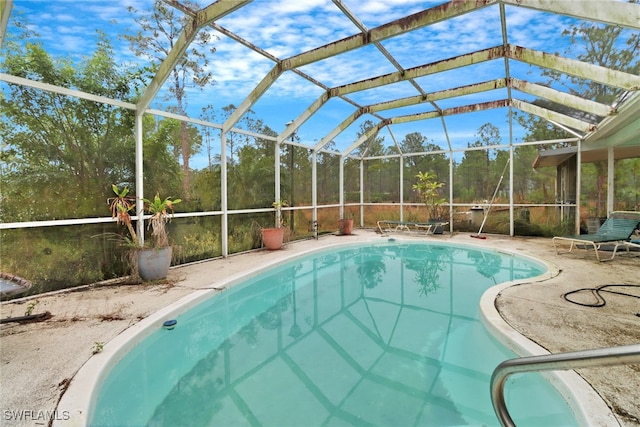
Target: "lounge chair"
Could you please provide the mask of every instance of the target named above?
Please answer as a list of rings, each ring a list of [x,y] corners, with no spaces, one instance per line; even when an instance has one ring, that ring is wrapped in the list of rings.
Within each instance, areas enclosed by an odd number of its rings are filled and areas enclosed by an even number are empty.
[[[426,234],[434,234],[437,228],[446,226],[449,222],[441,221],[417,222],[411,222],[388,220],[380,220],[376,223],[381,234],[400,231],[412,231],[411,227],[418,232],[423,232]]]
[[[628,254],[633,248],[633,250],[640,251],[640,239],[633,239],[629,241],[622,242],[626,249]]]
[[[567,236],[557,236],[552,239],[557,254],[572,252],[574,248],[583,248],[587,250],[593,248],[598,261],[608,261],[614,258],[620,246],[626,246],[624,242],[629,242],[633,234],[640,222],[640,213],[630,212],[613,212],[610,217],[606,220],[595,234]],[[608,246],[613,246],[612,257],[603,259],[600,256],[600,249],[605,244]],[[561,252],[557,243],[561,241],[571,242],[568,252]]]
[[[417,231],[423,231],[427,234],[442,234],[444,227],[450,224],[446,221],[436,220],[431,220],[426,223],[417,223],[414,225]]]

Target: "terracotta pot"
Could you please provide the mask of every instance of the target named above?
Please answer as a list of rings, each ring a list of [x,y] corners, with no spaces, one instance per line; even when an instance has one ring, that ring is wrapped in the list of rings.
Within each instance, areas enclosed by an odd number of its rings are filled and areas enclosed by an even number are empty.
[[[353,219],[340,219],[339,222],[339,234],[342,235],[348,235],[352,234],[353,224]]]
[[[276,250],[281,249],[283,245],[284,236],[285,228],[262,228],[261,232],[263,243],[266,249],[271,250]]]

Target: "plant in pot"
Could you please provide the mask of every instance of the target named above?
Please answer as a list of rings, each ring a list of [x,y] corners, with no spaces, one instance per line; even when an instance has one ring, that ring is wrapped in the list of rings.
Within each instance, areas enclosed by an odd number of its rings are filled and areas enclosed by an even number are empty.
[[[277,250],[282,248],[284,241],[285,227],[282,218],[282,207],[288,206],[285,200],[274,201],[272,205],[276,212],[276,219],[275,221],[276,227],[270,228],[260,228],[263,244],[267,250]]]
[[[341,217],[339,220],[339,235],[350,235],[352,234],[353,226],[353,218],[350,213],[345,212]]]
[[[416,176],[417,182],[412,187],[420,196],[427,207],[429,218],[429,222],[443,222],[440,209],[442,204],[446,202],[446,200],[440,196],[440,190],[445,184],[437,181],[437,177],[435,173],[425,172],[419,172]],[[434,234],[442,233],[444,227],[440,225],[435,228]]]
[[[116,218],[116,223],[126,225],[131,237],[125,240],[132,249],[130,258],[135,269],[143,280],[158,280],[166,277],[171,263],[172,255],[172,248],[169,243],[166,226],[171,217],[175,204],[180,203],[180,199],[173,200],[169,197],[162,199],[157,193],[153,199],[143,199],[145,211],[150,214],[149,227],[152,231],[150,240],[145,246],[141,246],[131,220],[130,212],[135,209],[135,198],[128,196],[129,188],[125,187],[121,190],[115,185],[111,185],[116,196],[108,200],[113,218]]]
[[[149,226],[152,231],[151,236],[153,241],[151,245],[138,251],[138,268],[141,278],[145,280],[158,280],[166,277],[171,263],[172,255],[172,248],[169,242],[166,228],[166,224],[170,219],[174,209],[174,205],[180,203],[181,199],[171,200],[171,196],[163,199],[156,193],[153,199],[144,199],[144,210],[151,215],[149,222]]]

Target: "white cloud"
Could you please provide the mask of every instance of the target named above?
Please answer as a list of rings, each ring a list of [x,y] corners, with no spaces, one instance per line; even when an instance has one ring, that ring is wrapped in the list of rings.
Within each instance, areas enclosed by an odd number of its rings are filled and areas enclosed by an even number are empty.
[[[329,0],[257,0],[219,20],[219,24],[279,58],[284,59],[358,33],[357,27]],[[126,31],[132,33],[136,28],[132,15],[126,9],[127,5],[146,11],[153,0],[74,1],[70,0],[40,1],[14,0],[14,9],[26,10],[33,27],[42,34],[43,41],[53,53],[75,57],[90,54],[95,47],[96,28],[108,33],[115,46],[117,61],[137,62],[128,49],[128,44],[119,40],[117,36]],[[483,9],[401,35],[381,42],[405,69],[502,44],[499,7],[493,5]],[[190,92],[190,105],[197,109],[204,103],[240,104],[275,64],[269,59],[221,35],[214,43],[217,51],[210,59],[209,69],[213,72],[216,83],[211,90]],[[394,68],[373,45],[362,48],[304,66],[301,70],[330,87],[394,72]],[[509,43],[550,52],[563,52],[567,42],[558,36],[563,28],[574,19],[508,5],[506,6]],[[344,4],[370,29],[411,13],[440,4],[443,0],[343,0]],[[321,89],[290,72],[283,74],[258,103],[267,111],[275,100],[287,99],[281,108],[299,112],[317,97]],[[429,92],[504,76],[504,63],[497,66],[474,66],[417,79],[424,90]],[[351,95],[353,99],[364,104],[418,94],[407,82]],[[200,1],[208,5],[212,0]],[[323,116],[330,120],[331,113]]]

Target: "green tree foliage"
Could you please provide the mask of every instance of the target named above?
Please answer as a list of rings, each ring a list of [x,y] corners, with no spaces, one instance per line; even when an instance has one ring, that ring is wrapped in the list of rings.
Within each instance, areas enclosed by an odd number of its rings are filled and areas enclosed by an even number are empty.
[[[230,206],[240,207],[244,208],[249,207],[257,208],[271,207],[275,199],[275,171],[274,166],[275,146],[274,142],[258,138],[255,144],[246,144],[241,147],[238,154],[238,163],[234,181],[229,193]],[[276,132],[267,127],[260,130],[266,135],[277,136]]]
[[[380,156],[385,154],[384,145],[384,137],[376,134],[370,137],[354,150],[356,155],[360,158],[365,156],[370,157]],[[359,138],[371,130],[375,125],[371,120],[367,120],[360,124],[359,130],[358,130],[355,137]]]
[[[417,193],[411,191],[412,189],[411,183],[414,181],[414,177],[421,171],[429,171],[434,174],[440,181],[448,181],[449,173],[449,163],[447,157],[444,153],[438,153],[434,154],[429,154],[413,155],[405,157],[404,184],[405,200],[416,202]],[[429,141],[427,137],[418,132],[414,132],[406,135],[400,144],[400,148],[403,153],[426,153],[442,151],[441,147]],[[446,183],[444,187],[441,191],[441,194],[447,194],[448,190]]]
[[[412,187],[420,196],[423,202],[427,206],[430,219],[440,218],[440,206],[447,201],[441,195],[442,188],[445,184],[442,182],[438,182],[435,174],[428,172],[419,172],[415,176],[416,180]]]
[[[159,120],[154,120],[151,116],[146,116],[144,122],[143,149],[144,153],[143,168],[146,192],[151,191],[158,192],[162,194],[180,194],[182,190],[180,186],[183,172],[180,168],[179,157],[175,149],[175,142],[180,140],[179,135],[186,129],[187,147],[196,147],[200,145],[201,135],[193,125],[183,126],[181,122],[174,119],[166,118]]]
[[[514,150],[514,168],[517,172],[514,176],[514,197],[516,202],[555,203],[555,191],[556,169],[551,167],[545,168],[533,169],[532,166],[541,148],[527,145],[519,145]],[[525,130],[524,141],[556,141],[573,137],[573,135],[543,119],[529,114],[516,114],[516,120]],[[562,148],[570,145],[569,143],[559,142],[555,142],[545,145],[544,149]]]
[[[633,158],[617,161],[615,167],[615,173],[616,193],[615,198],[618,202],[617,210],[623,210],[636,211],[640,210],[640,158]]]
[[[335,151],[335,141],[330,141],[324,148],[325,151],[319,152],[317,158],[318,164],[317,168],[318,190],[318,203],[322,204],[327,203],[335,203],[339,201],[339,194],[340,190],[338,177],[339,173],[339,156],[336,154],[331,154],[330,151]]]
[[[130,47],[137,56],[149,60],[155,69],[165,60],[171,50],[175,45],[184,27],[190,21],[190,17],[181,14],[173,7],[160,0],[155,0],[151,10],[139,11],[130,5],[127,10],[134,15],[134,19],[140,29],[134,34],[127,34],[123,36],[130,43]],[[190,45],[184,57],[176,64],[170,73],[168,89],[169,94],[164,100],[171,98],[177,103],[170,110],[175,110],[178,114],[186,115],[187,97],[187,89],[193,87],[201,89],[214,83],[212,72],[207,71],[209,60],[207,54],[216,52],[211,43],[214,37],[210,31],[200,31]],[[194,150],[190,143],[186,122],[180,122],[180,152],[182,157],[183,175],[183,189],[184,197],[188,199],[190,194],[190,157]],[[197,10],[194,4],[187,2],[182,2],[186,6]]]
[[[486,123],[480,127],[476,135],[476,140],[472,143],[468,143],[468,148],[476,148],[467,152],[466,150],[460,163],[456,168],[454,190],[456,197],[464,201],[479,201],[490,198],[496,185],[500,175],[498,169],[503,170],[498,166],[496,166],[494,161],[496,154],[492,150],[486,147],[501,144],[501,138],[499,129],[490,123]]]
[[[364,182],[362,183],[366,201],[381,201],[384,193],[383,184],[384,180],[385,160],[373,160],[365,162]],[[376,135],[370,137],[354,150],[357,157],[370,157],[381,156],[385,154],[384,144],[384,137]],[[376,126],[371,120],[367,120],[360,124],[356,137],[360,138]],[[346,184],[354,184],[354,182]]]
[[[0,124],[3,135],[2,150],[4,193],[2,221],[18,221],[81,217],[103,214],[104,202],[113,183],[133,180],[134,158],[133,154],[132,113],[117,107],[73,97],[60,95],[30,87],[9,84],[6,93],[0,100]],[[2,69],[8,73],[41,82],[124,100],[130,99],[141,74],[140,70],[122,70],[112,61],[114,53],[110,42],[101,33],[94,53],[75,64],[69,59],[52,58],[38,42],[34,34],[5,41]]]
[[[219,141],[219,136],[220,132],[216,129],[206,126],[202,132],[202,142],[206,150],[207,158],[207,166],[210,167],[214,164],[215,158],[215,151],[216,141]],[[215,124],[217,117],[215,109],[213,105],[209,104],[202,108],[199,118],[204,121]]]
[[[564,55],[589,63],[638,75],[640,71],[640,34],[622,28],[622,27],[585,22],[578,25],[574,25],[562,31],[561,36],[570,38],[571,43],[565,51]],[[618,99],[623,91],[619,88],[608,86],[594,81],[560,73],[552,70],[545,70],[543,74],[549,77],[548,85],[557,84],[562,85],[573,94],[605,104],[614,104]],[[599,217],[605,215],[606,174],[607,168],[605,162],[597,162],[589,165],[583,165],[582,178],[583,202],[589,210],[594,210]],[[581,113],[574,112],[574,116],[585,116]],[[579,117],[585,120],[589,117]],[[536,130],[540,128],[539,123]]]
[[[561,37],[569,37],[571,43],[564,53],[569,56],[575,56],[578,60],[634,74],[638,74],[640,70],[640,35],[636,32],[631,32],[621,27],[584,22],[579,25],[574,25],[562,31]],[[545,70],[544,75],[550,76],[550,82],[562,83],[569,91],[575,94],[601,103],[610,104],[614,102],[621,93],[621,89],[607,86],[597,82],[569,75],[564,75],[552,70]]]

